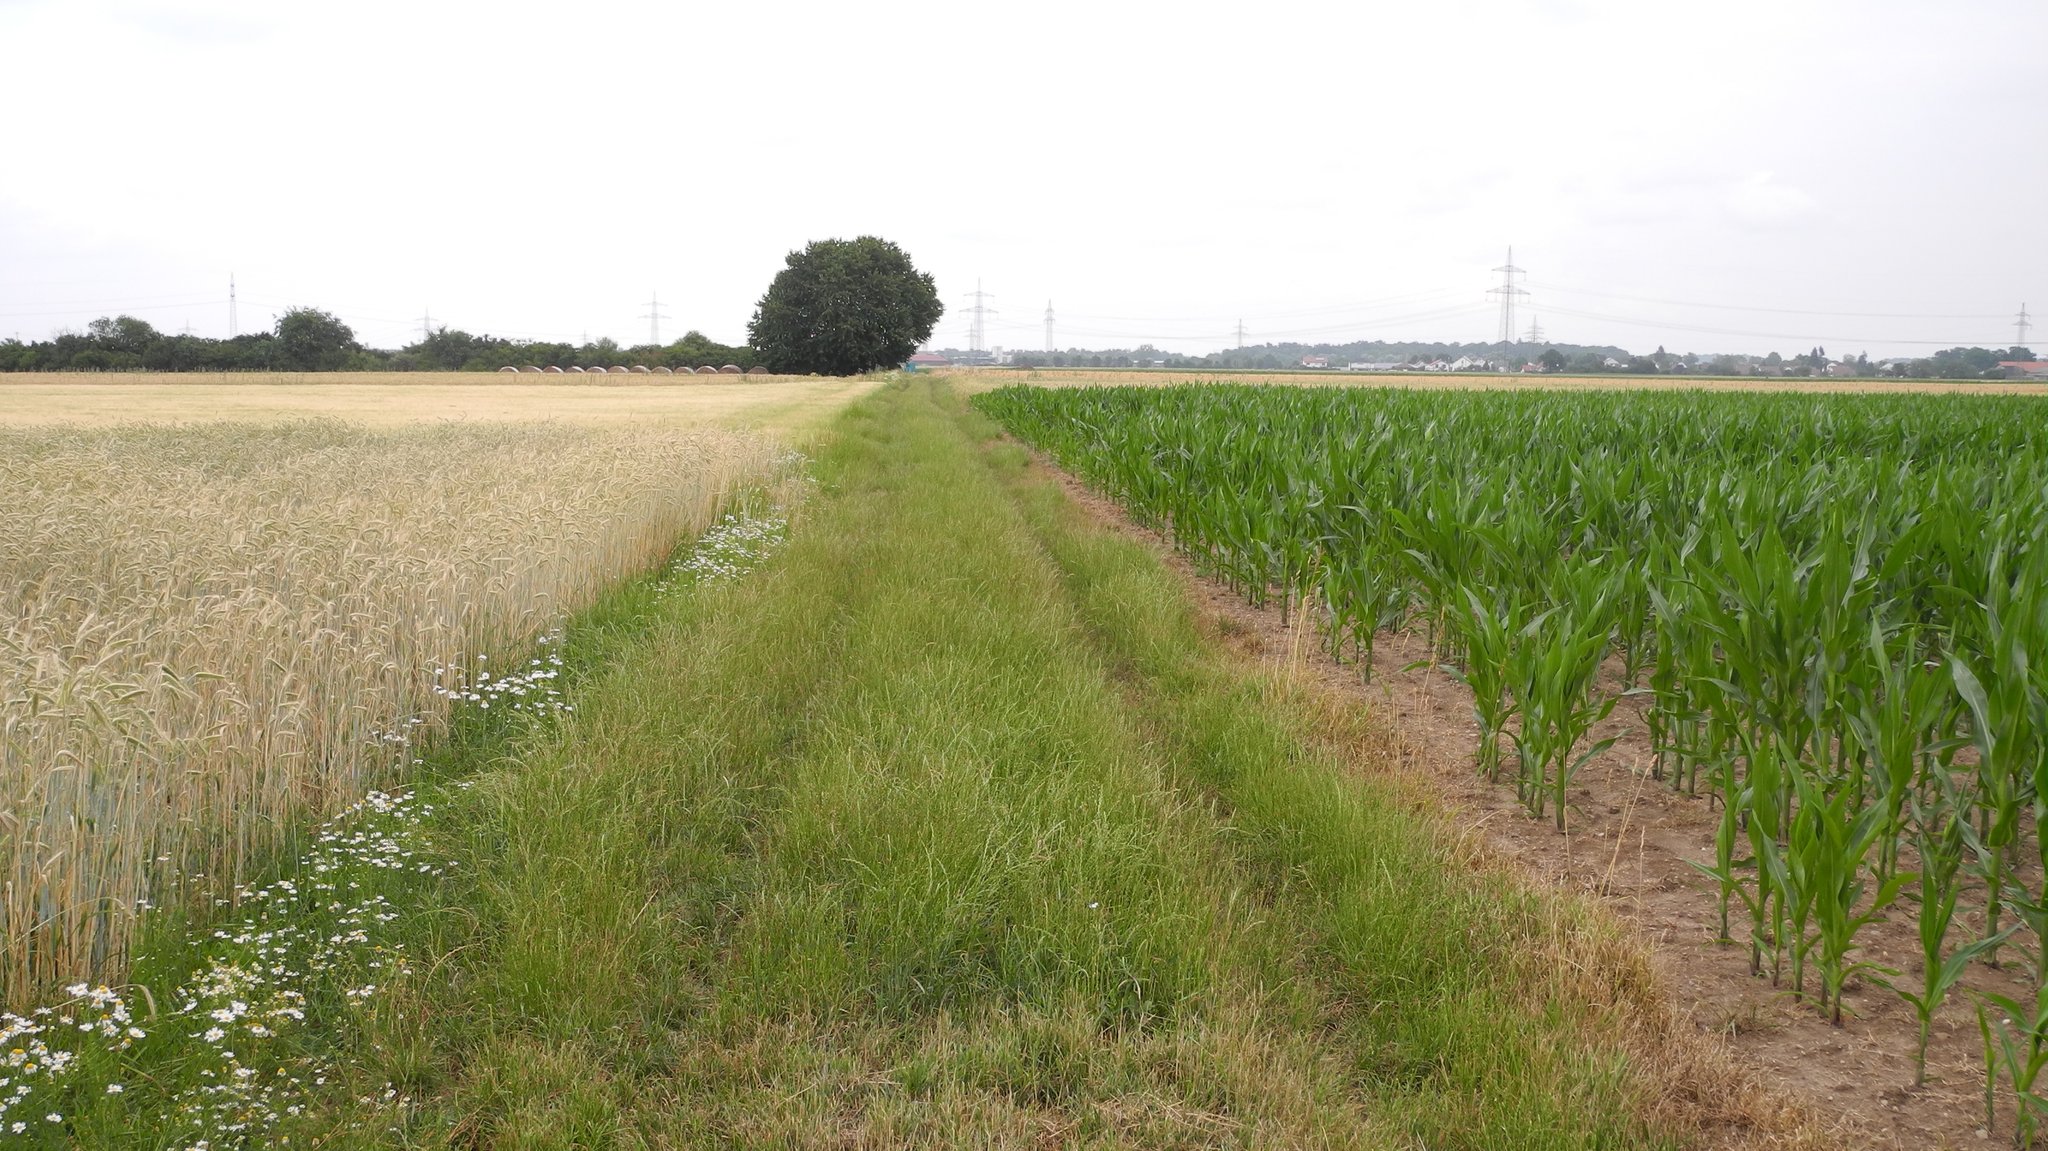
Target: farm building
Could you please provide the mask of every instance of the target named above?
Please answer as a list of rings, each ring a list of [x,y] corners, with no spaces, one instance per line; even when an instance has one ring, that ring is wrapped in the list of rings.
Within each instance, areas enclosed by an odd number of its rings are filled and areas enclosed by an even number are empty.
[[[2027,361],[2001,361],[1998,366],[2006,371],[2006,378],[2048,379],[2048,361],[2040,360],[2031,360]]]
[[[914,371],[921,370],[934,370],[951,366],[951,361],[946,356],[928,352],[920,352],[911,356],[905,365],[906,370]]]

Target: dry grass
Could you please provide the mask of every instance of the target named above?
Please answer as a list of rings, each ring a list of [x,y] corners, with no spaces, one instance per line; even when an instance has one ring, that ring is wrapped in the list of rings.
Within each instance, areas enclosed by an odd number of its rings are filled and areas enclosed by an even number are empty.
[[[1323,370],[1291,373],[1210,371],[1145,371],[1102,369],[1035,369],[948,369],[965,391],[976,392],[1013,384],[1051,387],[1121,386],[1227,382],[1294,386],[1381,387],[1429,389],[1537,389],[1566,391],[1659,390],[1698,390],[1742,392],[1995,394],[2002,395],[2048,394],[2048,384],[2022,381],[1949,381],[1817,378],[1729,378],[1461,374],[1418,372],[1378,374]]]
[[[682,536],[707,527],[725,496],[773,469],[778,451],[765,439],[729,431],[496,424],[377,430],[332,422],[0,430],[0,711],[0,1000],[19,1006],[58,981],[118,976],[141,901],[169,902],[180,879],[203,877],[184,897],[227,892],[274,851],[287,827],[350,803],[405,764],[404,736],[441,721],[447,703],[434,689],[458,675],[505,664],[616,579],[657,565]]]
[[[874,385],[869,378],[773,377],[768,378],[609,376],[509,376],[493,373],[169,374],[0,373],[0,425],[110,425],[137,422],[263,421],[329,417],[382,427],[440,421],[551,420],[590,425],[733,427],[805,432]]]

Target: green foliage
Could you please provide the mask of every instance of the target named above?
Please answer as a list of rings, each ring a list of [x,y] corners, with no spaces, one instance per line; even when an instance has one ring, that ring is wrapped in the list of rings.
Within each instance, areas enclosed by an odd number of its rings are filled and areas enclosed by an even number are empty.
[[[1716,887],[1724,943],[1732,906],[1745,910],[1754,972],[1781,979],[1840,1023],[1853,975],[1894,988],[1928,1022],[1973,961],[1991,961],[2025,927],[2036,987],[2048,987],[2048,900],[2021,882],[2024,855],[2048,855],[2048,671],[2048,403],[2034,397],[1394,391],[1194,386],[997,391],[975,401],[1064,465],[1166,531],[1197,568],[1228,581],[1253,603],[1321,593],[1334,650],[1367,649],[1361,630],[1412,627],[1425,633],[1437,660],[1473,689],[1483,771],[1512,727],[1523,801],[1564,821],[1572,773],[1613,697],[1646,677],[1655,774],[1690,792],[1703,774],[1719,807],[1712,860],[1695,865]],[[1926,968],[1913,988],[1860,957],[1859,934],[1914,886]],[[2030,1100],[2036,1040],[1986,1030],[1987,1055]],[[1900,867],[1911,813],[1949,802],[1955,813],[1917,832],[1920,871]],[[1958,946],[1951,927],[1982,916],[1982,935]],[[1599,666],[1609,651],[1621,653],[1618,677]]]
[[[294,371],[335,371],[344,366],[357,346],[352,328],[331,314],[314,308],[299,307],[287,310],[277,321],[278,367]]]
[[[759,302],[749,328],[749,340],[771,371],[847,376],[902,363],[929,337],[944,309],[930,274],[919,272],[897,245],[868,235],[852,240],[816,240],[801,251],[792,253]]]

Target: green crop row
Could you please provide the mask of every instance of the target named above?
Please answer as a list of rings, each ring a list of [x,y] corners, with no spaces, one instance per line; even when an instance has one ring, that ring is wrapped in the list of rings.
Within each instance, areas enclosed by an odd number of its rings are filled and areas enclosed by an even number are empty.
[[[2048,1107],[2033,1091],[2048,1057],[2048,841],[2033,832],[2048,801],[2048,401],[2022,397],[1399,391],[1195,385],[1061,390],[1008,387],[977,398],[985,412],[1162,531],[1199,566],[1254,600],[1309,613],[1336,655],[1352,654],[1368,672],[1376,636],[1407,627],[1426,634],[1439,664],[1470,686],[1481,733],[1477,770],[1512,783],[1531,813],[1564,828],[1573,774],[1609,746],[1591,733],[1624,694],[1644,696],[1656,777],[1714,803],[1720,821],[1709,876],[1726,944],[1744,919],[1752,964],[1841,1022],[1843,988],[1855,975],[1894,988],[1919,1014],[1922,1071],[1930,1022],[1973,961],[2025,950],[2035,975],[2030,1002],[1977,995],[1988,1087],[2001,1075],[2017,1100],[2022,1143]],[[1879,915],[1914,915],[1923,948],[1921,971],[1904,975],[1860,958],[1857,936]]]

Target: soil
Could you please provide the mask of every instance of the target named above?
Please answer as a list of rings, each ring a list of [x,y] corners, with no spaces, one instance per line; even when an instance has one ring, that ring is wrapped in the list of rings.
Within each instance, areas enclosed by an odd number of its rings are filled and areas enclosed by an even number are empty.
[[[1282,625],[1278,607],[1255,608],[1220,582],[1203,577],[1157,533],[1136,525],[1119,506],[1049,467],[1094,517],[1150,542],[1189,586],[1191,598],[1245,654],[1313,676],[1389,719],[1398,735],[1402,766],[1440,798],[1452,820],[1532,881],[1591,894],[1640,935],[1675,1012],[1721,1042],[1765,1083],[1793,1095],[1847,1133],[1846,1146],[1927,1149],[2008,1146],[2014,1123],[2010,1088],[2000,1087],[1995,1135],[1985,1127],[1983,1051],[1973,1001],[1958,987],[1934,1018],[1925,1087],[1913,1088],[1916,1018],[1910,1006],[1878,982],[1852,978],[1845,993],[1845,1023],[1833,1027],[1819,1008],[1792,996],[1789,958],[1782,985],[1751,974],[1746,914],[1738,901],[1731,910],[1732,945],[1720,945],[1716,886],[1687,862],[1712,862],[1716,816],[1705,795],[1690,796],[1650,777],[1651,747],[1640,698],[1625,698],[1590,738],[1616,738],[1612,749],[1582,768],[1570,791],[1566,833],[1526,813],[1511,784],[1489,782],[1475,770],[1479,731],[1467,689],[1427,661],[1428,647],[1419,633],[1388,633],[1378,637],[1369,686],[1355,663],[1334,661],[1316,637]],[[1858,934],[1858,957],[1898,971],[1903,986],[1918,986],[1920,946],[1911,907],[1899,907]],[[2031,981],[2016,949],[2003,970],[1974,964],[1964,986],[2030,1001]],[[1982,926],[1979,914],[1959,912],[1951,940],[1967,939]],[[1620,664],[1610,660],[1607,687],[1620,691]]]

